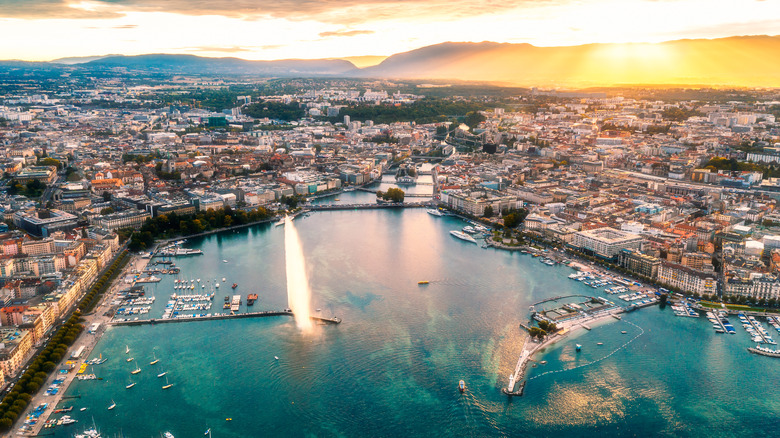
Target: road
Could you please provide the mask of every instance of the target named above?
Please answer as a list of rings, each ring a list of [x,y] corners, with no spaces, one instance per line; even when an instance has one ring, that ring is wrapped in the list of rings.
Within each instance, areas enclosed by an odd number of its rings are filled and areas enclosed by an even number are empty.
[[[58,188],[60,182],[62,181],[62,177],[58,173],[55,179],[52,183],[48,184],[43,193],[40,199],[40,205],[45,207],[48,202],[56,189]]]

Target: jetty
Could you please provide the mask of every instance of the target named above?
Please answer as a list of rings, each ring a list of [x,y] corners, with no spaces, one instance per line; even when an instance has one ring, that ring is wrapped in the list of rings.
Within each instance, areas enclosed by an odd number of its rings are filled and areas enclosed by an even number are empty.
[[[746,348],[749,352],[760,355],[769,357],[780,358],[780,351],[772,350],[758,346],[756,348],[752,347]]]
[[[150,325],[185,322],[207,321],[242,318],[251,318],[281,316],[294,316],[293,312],[289,310],[282,310],[276,311],[273,310],[269,311],[264,311],[241,313],[218,313],[205,315],[180,316],[175,318],[159,319],[118,320],[114,320],[108,323],[114,326],[127,326]],[[314,321],[326,324],[338,324],[342,322],[341,318],[335,317],[330,318],[314,316],[309,316]]]
[[[550,334],[544,341],[538,342],[531,339],[527,339],[522,349],[514,371],[509,377],[509,382],[507,386],[500,391],[509,396],[522,396],[526,382],[521,380],[525,377],[527,367],[529,362],[533,361],[532,357],[541,350],[563,339],[574,330],[581,328],[591,331],[591,327],[585,323],[593,323],[601,320],[610,319],[625,311],[625,309],[618,307],[611,307],[592,313],[580,313],[574,317],[560,322],[560,330],[555,333]],[[541,302],[553,301],[566,297],[556,297],[553,299],[544,300]],[[520,324],[525,330],[530,329],[526,325]],[[580,295],[573,295],[567,297],[574,297]]]

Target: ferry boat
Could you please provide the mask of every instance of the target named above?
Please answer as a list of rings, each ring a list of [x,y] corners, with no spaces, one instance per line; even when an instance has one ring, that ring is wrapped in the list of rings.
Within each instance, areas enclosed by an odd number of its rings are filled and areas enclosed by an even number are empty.
[[[426,209],[426,212],[431,215],[435,216],[439,216],[440,217],[445,215],[439,210],[437,209]]]
[[[473,243],[477,243],[475,239],[471,236],[459,230],[451,230],[450,234],[462,240],[467,241]]]
[[[464,380],[460,380],[458,384],[458,387],[460,392],[464,392],[465,390],[465,382]]]

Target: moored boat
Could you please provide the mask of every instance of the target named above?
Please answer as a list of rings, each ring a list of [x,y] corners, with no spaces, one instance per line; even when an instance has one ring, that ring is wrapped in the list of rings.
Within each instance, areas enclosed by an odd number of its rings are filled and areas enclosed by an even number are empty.
[[[459,230],[451,230],[450,234],[462,240],[467,241],[473,243],[477,243],[475,239],[471,236]]]

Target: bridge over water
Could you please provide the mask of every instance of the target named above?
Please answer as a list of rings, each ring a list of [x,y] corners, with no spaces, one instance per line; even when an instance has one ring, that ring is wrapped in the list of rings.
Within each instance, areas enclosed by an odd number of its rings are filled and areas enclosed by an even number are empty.
[[[418,203],[403,203],[381,204],[333,204],[311,205],[306,207],[307,210],[312,211],[351,210],[387,209],[412,208],[425,208],[431,206],[427,203],[420,202]]]
[[[434,195],[430,194],[423,194],[405,193],[405,197],[415,197],[426,198],[430,198]],[[376,194],[377,190],[368,189],[368,188],[361,187],[356,189],[357,191],[361,191]],[[432,183],[428,183],[425,185],[432,185]]]

